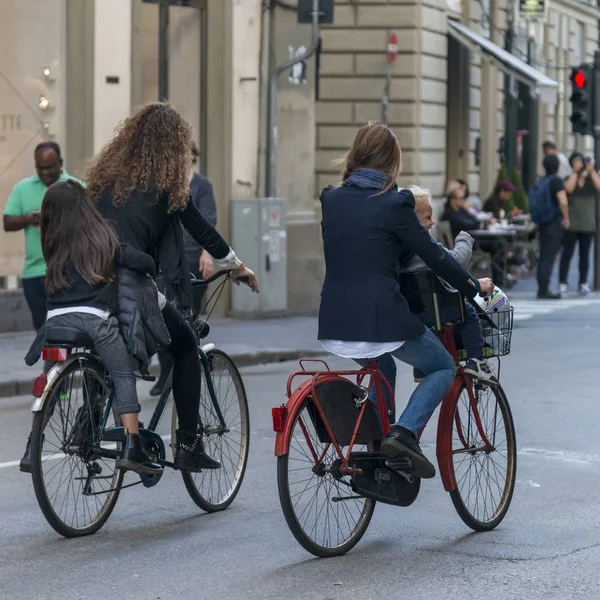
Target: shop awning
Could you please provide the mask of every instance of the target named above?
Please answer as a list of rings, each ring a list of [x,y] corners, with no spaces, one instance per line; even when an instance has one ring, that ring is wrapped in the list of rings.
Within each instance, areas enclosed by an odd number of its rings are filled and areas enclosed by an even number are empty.
[[[488,39],[462,24],[452,20],[448,20],[449,34],[472,51],[477,52],[505,73],[530,86],[533,92],[537,94],[541,103],[552,104],[557,102],[558,83],[543,73],[534,68]]]

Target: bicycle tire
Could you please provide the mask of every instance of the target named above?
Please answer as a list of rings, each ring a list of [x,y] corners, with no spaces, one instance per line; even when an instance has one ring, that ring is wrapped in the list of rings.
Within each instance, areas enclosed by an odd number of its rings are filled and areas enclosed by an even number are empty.
[[[499,410],[494,412],[501,415],[506,435],[506,451],[505,462],[502,458],[502,453],[498,450],[500,462],[496,463],[490,456],[505,443],[494,440],[494,450],[490,452],[481,452],[471,453],[470,465],[465,475],[456,472],[456,462],[453,457],[452,465],[457,487],[449,493],[455,508],[460,517],[467,526],[478,532],[489,531],[498,526],[504,519],[510,506],[516,481],[517,455],[516,435],[511,410],[504,391],[499,384],[491,385],[481,381],[477,384],[492,392]],[[472,483],[473,476],[469,471],[474,467],[476,462],[483,466],[484,461],[478,459],[485,454],[487,459],[486,467],[480,469],[481,474],[487,467],[487,472],[500,492],[500,497],[498,503],[488,515],[487,510],[483,515],[474,513],[479,506],[479,497],[474,502],[471,497],[471,490],[482,490],[483,486],[477,482]],[[467,391],[463,385],[454,407],[451,427],[453,440],[455,428],[458,435],[458,425],[460,422],[463,438],[465,440],[465,433],[461,418],[457,419],[462,393]],[[487,499],[493,497],[493,490],[488,480],[484,492],[484,511],[487,506]],[[470,491],[466,493],[461,491],[459,482],[468,479],[467,487]],[[479,415],[483,425],[487,417],[479,410]],[[471,431],[481,440],[480,434],[476,427]],[[505,471],[504,481],[502,487],[498,480]],[[490,438],[490,432],[485,430],[486,437]],[[489,473],[491,465],[493,474]],[[482,404],[480,398],[477,404]]]
[[[80,527],[77,511],[75,507],[75,522],[68,523],[66,517],[61,515],[68,495],[76,501],[78,496],[79,481],[83,481],[83,470],[79,471],[80,477],[63,478],[64,468],[60,471],[59,487],[68,481],[67,493],[58,512],[52,498],[60,493],[60,488],[53,494],[49,494],[49,486],[56,476],[49,477],[56,465],[45,471],[43,464],[57,458],[63,460],[58,451],[53,455],[43,457],[42,452],[44,445],[48,448],[52,445],[59,449],[56,444],[51,444],[50,438],[52,433],[56,434],[56,430],[50,423],[58,407],[67,433],[73,441],[77,427],[83,428],[80,449],[85,442],[86,423],[93,423],[84,402],[76,411],[72,410],[73,376],[79,371],[93,378],[93,381],[103,386],[103,398],[108,397],[109,391],[107,386],[103,369],[94,361],[84,358],[66,365],[48,392],[44,406],[41,411],[35,414],[31,436],[32,468],[33,486],[39,506],[46,520],[55,531],[66,538],[85,536],[95,533],[106,523],[112,512],[118,499],[123,479],[123,472],[113,468],[113,474],[107,491],[91,496],[97,509],[93,518],[90,504],[86,503],[89,522],[85,521],[86,511],[82,506],[84,523]],[[78,468],[77,461],[82,462],[82,457],[75,454],[65,454],[66,442],[63,438],[62,454],[72,467]],[[69,416],[75,413],[79,425],[70,422]],[[99,459],[104,466],[110,468],[106,459]],[[115,425],[119,424],[118,419],[113,410]],[[88,484],[94,485],[94,477]],[[65,410],[67,400],[69,405]],[[105,497],[100,501],[95,499]]]
[[[308,397],[302,402],[295,415],[291,414],[287,417],[293,421],[289,452],[277,458],[277,476],[279,497],[285,519],[292,533],[301,546],[310,553],[318,557],[325,558],[343,555],[349,551],[358,543],[365,533],[371,520],[375,507],[376,502],[372,499],[361,497],[364,501],[364,505],[357,518],[353,528],[348,521],[348,513],[345,507],[345,501],[336,501],[339,528],[339,505],[346,512],[344,516],[351,530],[347,538],[333,546],[325,544],[325,536],[322,544],[312,538],[300,521],[303,513],[298,515],[293,503],[293,496],[290,486],[290,451],[293,445],[293,434],[303,412],[313,403],[312,398]],[[309,482],[304,489],[309,489],[315,486]],[[324,510],[318,509],[317,520]],[[339,494],[339,484],[333,483],[333,484]],[[326,520],[329,515],[330,506],[327,506]],[[325,475],[319,475],[312,471],[315,477],[325,477]],[[296,496],[300,493],[300,500],[305,492],[296,492]],[[307,429],[306,423],[302,422],[303,426]],[[292,460],[301,460],[293,457]],[[321,485],[317,482],[317,488]],[[313,512],[311,507],[309,513]],[[330,492],[334,490],[330,487]]]
[[[219,371],[219,366],[228,373],[235,390],[235,398],[231,401],[219,397],[224,387],[222,377],[213,382],[218,403],[230,432],[222,434],[207,434],[206,431],[216,430],[220,425],[208,390],[203,366],[201,367],[202,381],[199,414],[205,428],[204,440],[207,453],[220,461],[222,465],[221,469],[213,470],[205,470],[200,473],[182,472],[183,481],[192,500],[203,510],[210,513],[222,511],[229,507],[236,497],[242,484],[248,460],[250,435],[249,410],[246,392],[241,375],[233,360],[224,352],[218,349],[212,349],[207,352],[211,372]],[[175,405],[173,409],[172,430],[173,449],[176,447],[177,414]],[[231,409],[237,398],[238,413]],[[230,391],[231,382],[225,391]],[[239,414],[239,428],[237,420]]]

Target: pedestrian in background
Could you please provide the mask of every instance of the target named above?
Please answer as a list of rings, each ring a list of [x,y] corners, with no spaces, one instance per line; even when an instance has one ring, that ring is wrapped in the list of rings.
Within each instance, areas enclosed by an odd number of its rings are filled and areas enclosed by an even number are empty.
[[[192,172],[190,186],[191,199],[198,208],[206,220],[215,228],[217,223],[217,208],[212,184],[209,179],[195,171],[192,166]],[[185,248],[189,271],[196,277],[200,279],[208,279],[213,273],[214,269],[212,256],[194,240],[186,229],[184,235]],[[173,364],[172,355],[165,349],[161,349],[158,353],[160,368],[160,375],[156,383],[150,391],[150,395],[157,396],[161,394]],[[199,315],[202,309],[202,302],[206,287],[202,286],[194,289],[193,308],[195,318]],[[193,165],[196,165],[200,154],[198,146],[194,143],[192,147]]]
[[[563,247],[559,272],[560,294],[566,294],[568,290],[568,277],[570,262],[577,244],[579,244],[579,293],[586,294],[591,292],[588,282],[590,252],[596,229],[595,218],[595,202],[596,194],[600,192],[600,176],[591,160],[584,158],[580,152],[575,152],[570,156],[570,161],[573,171],[566,180],[564,184],[568,199],[570,228],[564,233]]]
[[[57,182],[73,179],[63,168],[63,161],[59,145],[54,142],[42,142],[36,146],[34,153],[35,167],[37,175],[21,180],[14,186],[5,209],[3,217],[4,230],[8,232],[25,230],[25,260],[21,275],[21,279],[25,298],[32,316],[33,325],[37,333],[41,327],[46,317],[46,293],[44,288],[46,267],[42,252],[40,234],[40,212],[44,196],[48,187]]]
[[[504,217],[515,216],[520,212],[518,208],[514,207],[511,215],[508,215],[506,210],[504,209],[505,203],[509,201],[512,195],[516,191],[516,187],[508,180],[504,180],[497,183],[492,194],[485,202],[483,208],[484,212],[492,213],[494,219],[502,219],[502,212],[504,213]]]
[[[562,295],[550,291],[549,287],[550,279],[556,257],[561,247],[564,233],[570,226],[568,201],[563,181],[557,174],[560,166],[558,157],[553,154],[547,154],[542,161],[547,176],[536,183],[529,192],[530,209],[533,221],[538,225],[539,237],[539,257],[537,278],[538,282],[537,299],[560,299]]]
[[[554,155],[558,158],[559,162],[559,168],[557,173],[558,177],[564,179],[570,175],[572,171],[569,161],[564,153],[558,151],[556,144],[551,141],[547,140],[543,142],[542,148],[544,156]]]

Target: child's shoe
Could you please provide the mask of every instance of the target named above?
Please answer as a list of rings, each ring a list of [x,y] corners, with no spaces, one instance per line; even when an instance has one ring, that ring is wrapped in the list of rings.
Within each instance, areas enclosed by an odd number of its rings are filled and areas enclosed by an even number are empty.
[[[464,372],[472,376],[482,380],[491,380],[495,378],[495,375],[492,368],[490,364],[487,360],[472,359],[468,359],[464,368]]]

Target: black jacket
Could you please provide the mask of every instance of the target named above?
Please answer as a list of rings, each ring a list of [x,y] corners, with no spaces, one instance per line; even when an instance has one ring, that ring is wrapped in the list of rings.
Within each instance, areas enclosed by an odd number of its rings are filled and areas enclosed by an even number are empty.
[[[321,195],[322,211],[322,230],[326,268],[326,276],[322,291],[319,315],[319,339],[376,342],[404,341],[420,336],[425,330],[420,320],[411,313],[396,278],[399,258],[406,255],[407,248],[413,251],[437,274],[470,299],[479,291],[479,283],[463,267],[435,242],[419,221],[414,211],[414,197],[410,191],[392,191],[377,196],[378,190],[366,190],[350,185],[338,188],[326,188]]]
[[[113,189],[106,187],[98,200],[98,207],[103,216],[114,224],[120,241],[157,259],[169,293],[183,308],[190,308],[192,301],[192,294],[189,270],[186,257],[182,226],[216,259],[224,258],[229,253],[229,245],[202,215],[194,203],[190,201],[184,210],[173,213],[168,213],[168,195],[162,193],[157,199],[155,190],[151,189],[146,191],[135,190],[123,206],[113,206]]]
[[[216,227],[217,221],[217,210],[212,183],[205,177],[195,171],[190,186],[191,200],[196,206],[207,222],[214,227]],[[186,255],[190,271],[195,274],[198,271],[199,261],[203,248],[199,245],[191,234],[186,230],[184,233],[184,239]]]
[[[150,358],[156,350],[157,345],[170,345],[170,337],[163,320],[158,303],[156,286],[153,281],[154,271],[154,262],[150,256],[124,243],[117,257],[117,277],[115,281],[99,286],[82,285],[80,290],[71,288],[65,291],[64,298],[55,298],[52,308],[62,308],[75,305],[84,306],[93,306],[118,312],[120,330],[130,354],[138,360],[141,372],[147,375]],[[25,362],[30,366],[38,361],[47,337],[48,331],[52,329],[52,319],[42,326],[25,358]],[[74,301],[69,299],[68,292],[76,294]],[[99,302],[100,298],[105,299],[104,303]],[[78,276],[84,284],[82,277]]]

